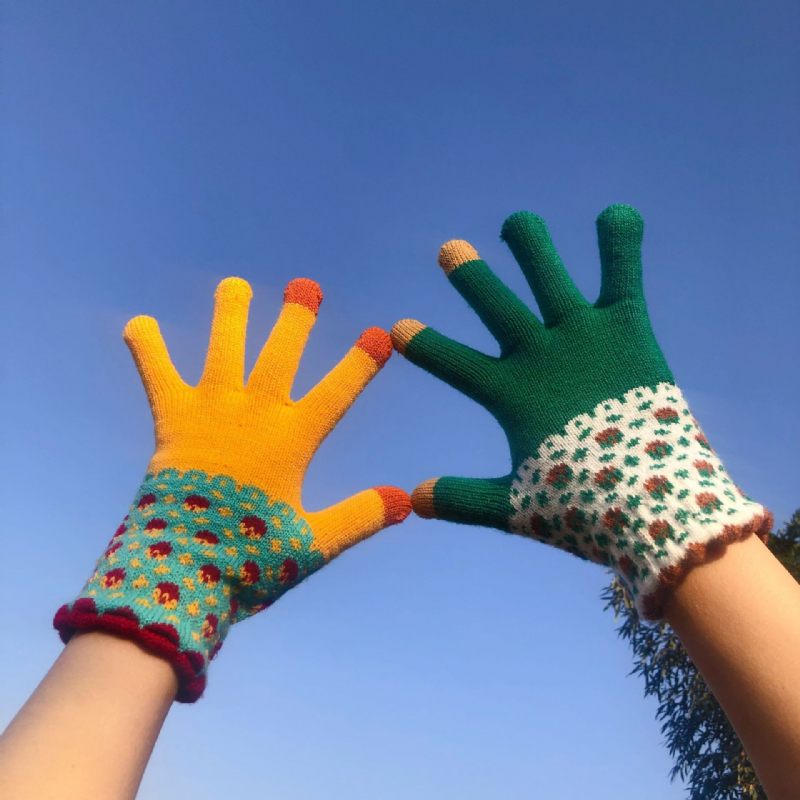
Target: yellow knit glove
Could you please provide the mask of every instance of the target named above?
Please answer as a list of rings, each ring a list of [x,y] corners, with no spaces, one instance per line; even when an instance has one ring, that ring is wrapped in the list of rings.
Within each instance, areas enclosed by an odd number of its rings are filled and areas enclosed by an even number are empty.
[[[59,609],[54,622],[65,642],[78,629],[105,629],[131,638],[172,662],[180,681],[179,700],[195,700],[204,690],[208,663],[218,650],[231,624],[259,611],[345,549],[389,525],[402,521],[411,510],[407,493],[392,487],[373,487],[322,511],[306,512],[300,499],[305,471],[319,445],[390,356],[391,340],[379,327],[366,330],[343,359],[320,383],[297,402],[289,396],[294,376],[323,296],[317,283],[297,278],[286,287],[281,314],[246,383],[244,365],[247,318],[252,292],[247,281],[227,277],[217,288],[209,347],[203,375],[195,388],[185,384],[173,365],[155,319],[143,316],[132,319],[123,332],[146,389],[154,418],[156,445],[147,476],[124,520],[77,600]]]

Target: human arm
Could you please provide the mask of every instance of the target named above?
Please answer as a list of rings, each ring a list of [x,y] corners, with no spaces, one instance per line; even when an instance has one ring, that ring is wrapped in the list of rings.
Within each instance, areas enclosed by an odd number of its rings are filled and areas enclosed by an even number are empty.
[[[177,677],[168,662],[146,652],[133,642],[99,632],[89,632],[72,637],[39,685],[0,738],[0,795],[6,800],[84,800],[89,797],[107,800],[128,800],[136,795],[146,765],[177,690]]]
[[[396,487],[380,486],[365,490],[326,509],[308,512],[301,503],[304,474],[317,448],[392,353],[388,334],[374,327],[364,332],[343,359],[304,398],[291,398],[293,379],[322,298],[318,284],[306,279],[293,280],[285,290],[282,312],[250,375],[244,373],[245,338],[251,289],[242,279],[229,278],[218,286],[206,365],[198,386],[188,386],[173,366],[155,319],[139,316],[127,324],[124,335],[139,369],[154,416],[156,446],[145,479],[78,597],[58,610],[53,623],[68,647],[5,735],[0,780],[11,781],[18,797],[35,797],[37,787],[58,786],[62,796],[129,797],[134,791],[171,700],[194,702],[206,688],[208,669],[232,626],[272,606],[282,595],[351,546],[391,524],[402,521],[411,509],[407,494]],[[81,794],[83,787],[108,776],[103,792]],[[42,758],[51,745],[65,747],[57,756]],[[106,734],[120,714],[122,729]]]
[[[722,556],[692,570],[676,589],[665,607],[665,618],[675,631],[736,730],[770,800],[791,800],[796,797],[800,780],[800,695],[797,678],[800,673],[800,585],[767,548],[754,536],[729,546]]]
[[[692,415],[652,332],[644,299],[641,270],[642,219],[633,208],[612,205],[597,220],[602,272],[598,301],[590,304],[576,288],[553,246],[543,220],[525,211],[513,215],[504,223],[502,233],[527,278],[541,311],[541,320],[497,278],[470,243],[457,240],[443,245],[438,261],[454,287],[474,309],[500,345],[500,356],[490,356],[463,345],[414,320],[401,320],[392,330],[395,346],[404,356],[486,407],[503,427],[510,447],[511,473],[497,478],[443,477],[422,482],[411,497],[419,515],[488,526],[551,544],[577,556],[613,568],[644,619],[661,619],[669,605],[698,659],[711,669],[737,656],[723,633],[732,615],[723,620],[719,602],[708,601],[709,615],[688,626],[683,600],[696,615],[704,608],[701,588],[714,585],[704,577],[740,560],[723,554],[752,550],[771,528],[771,515],[737,488]],[[772,701],[755,693],[742,701],[743,714],[730,713],[734,724],[752,722],[741,735],[762,754],[757,763],[789,776],[792,751],[796,762],[797,732],[776,711],[792,691],[797,655],[784,628],[792,628],[796,640],[800,618],[789,610],[773,628],[759,631],[759,637],[771,636],[771,652],[787,647],[772,661]],[[781,739],[778,760],[758,749],[762,740]],[[722,692],[735,707],[738,668],[732,670],[729,687]],[[746,594],[746,579],[728,588]],[[774,572],[775,563],[765,559],[763,575]],[[760,604],[757,596],[740,600]],[[711,650],[703,650],[706,633]],[[756,618],[753,607],[743,615]]]

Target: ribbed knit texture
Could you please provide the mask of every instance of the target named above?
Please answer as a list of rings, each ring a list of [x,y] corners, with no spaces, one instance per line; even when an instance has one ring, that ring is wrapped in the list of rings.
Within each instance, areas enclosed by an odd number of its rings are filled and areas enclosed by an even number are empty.
[[[123,523],[118,528],[77,600],[58,610],[54,623],[65,642],[77,630],[103,630],[133,639],[144,648],[169,660],[180,680],[178,700],[193,701],[203,693],[209,660],[217,653],[231,625],[271,605],[281,595],[351,545],[406,517],[411,508],[407,493],[393,487],[373,487],[320,512],[305,512],[301,500],[303,477],[317,447],[392,353],[389,335],[376,327],[366,330],[342,361],[299,402],[289,397],[294,375],[323,296],[317,283],[299,278],[287,285],[282,312],[247,381],[244,377],[245,340],[251,289],[244,280],[229,277],[218,286],[208,354],[202,378],[195,388],[184,383],[172,364],[154,319],[139,316],[126,325],[125,338],[135,359],[149,399],[155,423],[156,449],[146,476]]]
[[[452,340],[415,320],[401,320],[391,331],[396,348],[409,359],[487,407],[503,428],[510,446],[512,469],[508,475],[491,479],[444,477],[424,482],[411,496],[416,511],[423,516],[490,526],[541,540],[616,569],[645,618],[659,618],[669,592],[692,566],[726,543],[753,533],[766,534],[772,524],[770,515],[738,492],[693,419],[651,330],[642,287],[641,266],[642,219],[630,206],[610,206],[596,220],[603,276],[598,300],[592,305],[580,294],[561,261],[542,219],[526,211],[511,215],[503,225],[502,236],[519,263],[536,298],[541,320],[493,274],[471,244],[457,239],[442,246],[439,261],[452,284],[472,306],[500,344],[501,357],[491,357]]]

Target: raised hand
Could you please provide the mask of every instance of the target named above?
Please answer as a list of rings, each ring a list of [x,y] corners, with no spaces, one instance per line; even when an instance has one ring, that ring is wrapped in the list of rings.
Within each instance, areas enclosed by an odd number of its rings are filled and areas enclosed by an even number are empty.
[[[411,496],[418,515],[495,527],[550,543],[581,557],[615,567],[644,617],[659,618],[666,596],[692,565],[704,560],[710,552],[751,533],[767,534],[771,526],[771,515],[738,491],[694,420],[653,335],[643,293],[641,264],[642,218],[631,206],[615,205],[605,210],[596,221],[603,278],[599,298],[593,305],[576,288],[555,249],[543,220],[530,212],[519,212],[506,219],[501,234],[519,263],[538,302],[541,320],[495,276],[468,241],[450,241],[441,248],[439,262],[452,284],[468,302],[500,344],[501,354],[495,358],[459,343],[414,320],[401,320],[391,330],[395,348],[409,359],[486,407],[504,428],[511,452],[511,474],[491,479],[444,477],[423,482]]]
[[[402,521],[411,510],[407,494],[394,487],[374,487],[321,511],[305,512],[300,498],[305,472],[317,448],[392,353],[389,335],[378,327],[366,330],[340,363],[299,401],[292,400],[290,393],[295,373],[323,296],[318,285],[309,279],[295,279],[286,287],[281,314],[248,379],[244,379],[245,342],[251,287],[243,279],[227,278],[217,287],[209,347],[203,374],[196,388],[186,384],[173,366],[155,319],[136,316],[125,328],[124,336],[140,372],[155,421],[156,450],[128,515],[113,536],[78,599],[58,610],[54,623],[65,642],[77,630],[107,630],[133,639],[171,662],[180,680],[178,700],[193,701],[204,691],[209,660],[217,653],[231,625],[271,605],[278,597],[347,548],[387,526]]]

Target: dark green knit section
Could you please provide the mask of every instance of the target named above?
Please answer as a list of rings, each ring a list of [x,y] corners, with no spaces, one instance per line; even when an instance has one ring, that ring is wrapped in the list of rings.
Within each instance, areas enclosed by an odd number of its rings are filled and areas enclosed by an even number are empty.
[[[642,301],[629,301],[605,308],[588,307],[574,310],[557,326],[531,330],[514,350],[501,359],[490,360],[470,350],[458,351],[443,345],[436,331],[427,327],[410,341],[405,356],[423,366],[430,359],[446,359],[448,367],[436,369],[439,376],[486,407],[496,418],[506,432],[514,468],[537,450],[540,443],[549,436],[561,432],[569,420],[592,409],[606,399],[624,395],[628,390],[640,386],[654,387],[661,382],[673,382],[673,376],[651,331],[644,305]]]
[[[434,487],[434,506],[439,516],[445,514],[449,521],[493,527],[505,528],[512,511],[509,501],[510,478],[504,478],[483,480],[467,478],[443,477],[438,480]]]
[[[512,475],[526,458],[536,453],[543,439],[562,432],[568,420],[591,411],[608,398],[620,398],[632,388],[673,382],[673,377],[652,331],[642,288],[640,256],[643,224],[638,212],[629,206],[618,205],[607,208],[596,220],[603,280],[597,303],[589,303],[578,291],[555,249],[543,220],[531,212],[519,212],[506,219],[501,233],[521,267],[540,307],[541,320],[479,259],[463,264],[450,273],[451,282],[497,339],[501,350],[500,358],[491,357],[445,337],[432,328],[425,328],[406,344],[406,357],[478,402],[494,415],[508,436],[513,470],[506,478],[490,480],[443,478],[435,486],[434,499],[437,515],[453,520],[505,527],[510,511],[508,495]]]
[[[543,219],[529,212],[519,212],[506,219],[501,232],[526,276],[542,313],[542,321],[480,260],[466,262],[450,274],[451,282],[497,339],[501,347],[501,359],[492,358],[449,339],[427,327],[407,344],[406,356],[485,406],[497,419],[507,433],[514,467],[534,452],[546,437],[560,432],[569,420],[592,409],[607,398],[620,397],[632,388],[674,381],[652,331],[642,290],[640,257],[643,225],[640,215],[631,206],[618,205],[607,208],[596,220],[603,280],[597,303],[589,304],[575,287],[552,242]]]

